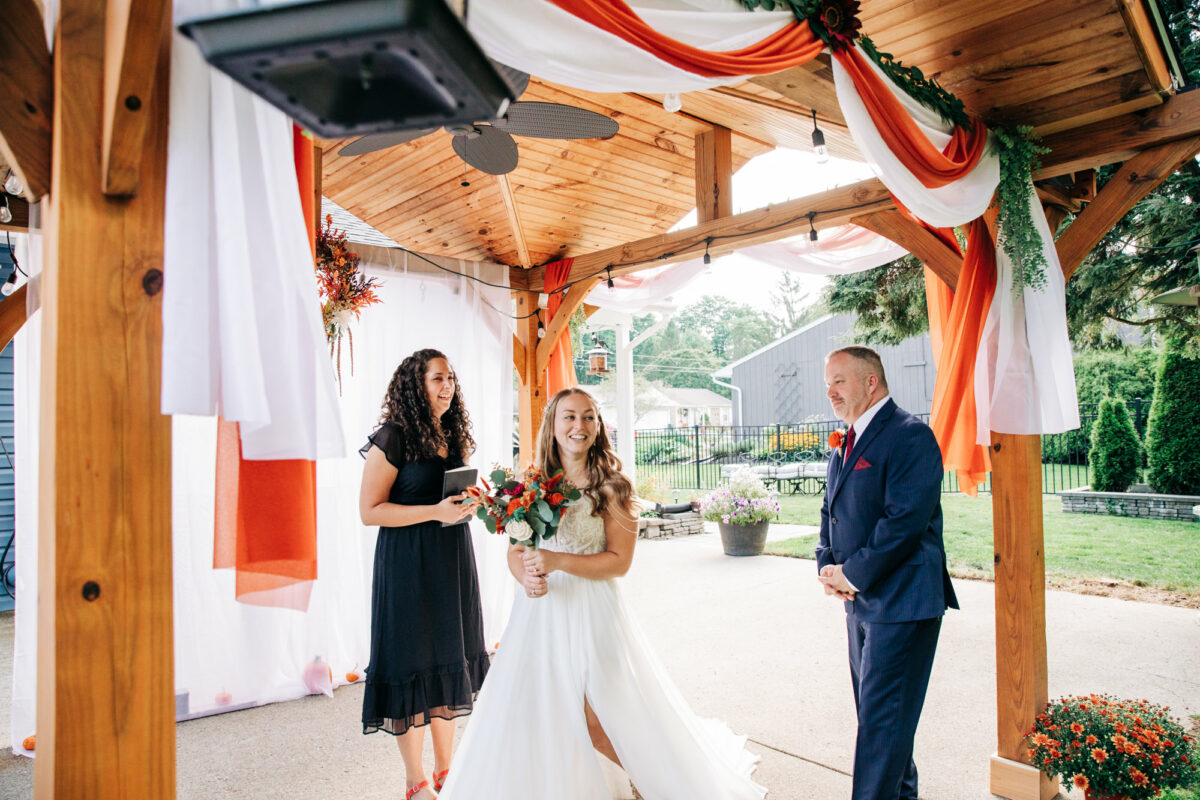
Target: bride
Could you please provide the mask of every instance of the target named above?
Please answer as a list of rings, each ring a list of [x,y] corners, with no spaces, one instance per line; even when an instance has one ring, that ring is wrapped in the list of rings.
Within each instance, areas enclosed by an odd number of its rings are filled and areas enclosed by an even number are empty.
[[[441,800],[604,800],[630,796],[629,780],[613,781],[619,764],[646,800],[759,800],[767,792],[748,778],[758,759],[744,749],[745,737],[737,737],[720,722],[696,718],[670,680],[623,599],[617,579],[629,570],[638,531],[634,491],[613,451],[593,397],[579,388],[559,391],[550,401],[539,433],[537,466],[548,476],[563,468],[566,480],[582,490],[582,497],[565,511],[556,536],[536,550],[510,545],[508,565],[526,595],[518,598],[498,652],[441,793]]]

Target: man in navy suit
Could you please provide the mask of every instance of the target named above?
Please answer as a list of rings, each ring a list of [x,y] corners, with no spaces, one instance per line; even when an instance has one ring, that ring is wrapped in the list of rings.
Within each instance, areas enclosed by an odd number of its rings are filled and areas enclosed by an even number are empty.
[[[851,674],[858,716],[852,800],[917,800],[917,771],[912,758],[914,738],[928,683],[944,609],[959,607],[946,569],[940,503],[943,469],[939,446],[929,426],[902,410],[890,399],[880,355],[868,348],[853,346],[835,350],[826,357],[825,379],[834,414],[850,426],[841,445],[830,458],[816,556],[824,591],[845,601]]]

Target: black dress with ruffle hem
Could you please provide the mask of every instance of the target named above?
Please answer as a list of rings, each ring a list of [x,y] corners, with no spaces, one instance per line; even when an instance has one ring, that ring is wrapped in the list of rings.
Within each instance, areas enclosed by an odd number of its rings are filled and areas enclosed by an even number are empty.
[[[484,642],[480,594],[473,549],[467,523],[444,527],[435,520],[408,526],[380,528],[374,562],[370,663],[366,671],[362,719],[364,735],[381,730],[399,736],[411,727],[427,725],[431,717],[450,719],[470,713],[490,665]],[[365,456],[372,446],[378,446],[398,472],[389,494],[389,502],[406,505],[426,505],[440,503],[444,471],[463,465],[456,460],[440,459],[406,460],[399,428],[387,422],[373,433],[360,452]]]

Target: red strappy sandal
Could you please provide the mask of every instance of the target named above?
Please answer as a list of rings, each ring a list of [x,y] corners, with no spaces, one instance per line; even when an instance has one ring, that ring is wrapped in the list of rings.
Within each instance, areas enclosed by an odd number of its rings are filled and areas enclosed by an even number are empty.
[[[445,782],[445,780],[449,770],[447,769],[439,773],[433,773],[433,788],[440,793]]]
[[[423,781],[407,790],[406,795],[406,800],[411,800],[412,797],[422,790],[429,787],[429,782],[426,780]]]

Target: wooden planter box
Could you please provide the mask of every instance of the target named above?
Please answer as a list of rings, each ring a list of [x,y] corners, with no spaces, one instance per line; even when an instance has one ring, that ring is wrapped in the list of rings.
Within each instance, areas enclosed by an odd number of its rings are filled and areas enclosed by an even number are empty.
[[[1093,492],[1088,486],[1059,492],[1063,511],[1071,513],[1096,513],[1120,516],[1189,521],[1198,521],[1197,510],[1200,506],[1200,496],[1156,494],[1142,491],[1116,492]]]

